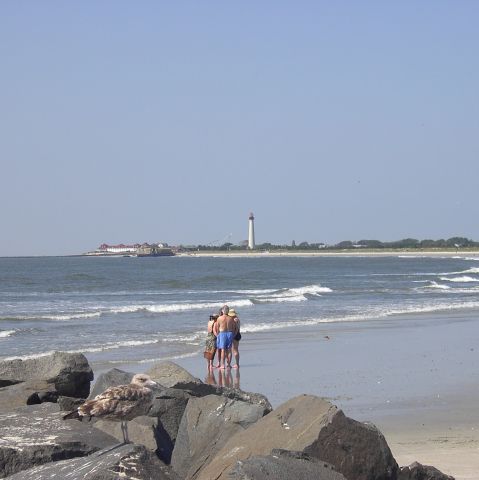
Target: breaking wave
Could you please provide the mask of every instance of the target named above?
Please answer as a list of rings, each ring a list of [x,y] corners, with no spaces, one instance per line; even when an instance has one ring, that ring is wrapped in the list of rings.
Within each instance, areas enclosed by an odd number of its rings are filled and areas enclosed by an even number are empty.
[[[5,338],[10,336],[14,334],[15,334],[16,331],[14,330],[3,330],[1,331],[0,332],[0,338]]]
[[[465,276],[462,276],[458,277],[440,277],[440,280],[451,282],[461,283],[478,282],[479,282],[479,278],[475,277]]]

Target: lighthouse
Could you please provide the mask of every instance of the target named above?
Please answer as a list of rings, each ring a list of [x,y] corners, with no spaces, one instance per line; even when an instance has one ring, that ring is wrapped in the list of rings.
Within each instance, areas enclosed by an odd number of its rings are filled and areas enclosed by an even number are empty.
[[[252,250],[255,249],[255,245],[254,226],[254,216],[252,212],[251,212],[249,216],[249,225],[248,244],[248,249]]]

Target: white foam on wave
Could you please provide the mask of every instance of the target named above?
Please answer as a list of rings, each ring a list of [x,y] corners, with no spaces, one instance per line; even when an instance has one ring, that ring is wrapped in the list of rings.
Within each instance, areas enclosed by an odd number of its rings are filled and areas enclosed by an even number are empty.
[[[328,293],[332,292],[332,289],[318,285],[306,285],[308,286],[289,288],[282,290],[276,290],[275,293],[271,293],[266,295],[258,295],[253,299],[253,303],[273,303],[296,302],[305,301],[309,298],[305,295],[316,296],[321,296],[322,293]]]
[[[41,315],[40,318],[44,319],[48,319],[61,321],[77,319],[88,318],[92,318],[101,316],[102,312],[90,312],[86,313],[73,313],[69,314],[47,315]]]
[[[3,330],[1,331],[0,332],[0,338],[5,338],[10,336],[14,334],[15,334],[16,331],[14,330]]]
[[[34,354],[19,356],[15,356],[5,357],[0,360],[8,361],[18,359],[23,360],[27,360],[34,359],[51,355],[55,353],[56,352],[52,350],[50,351],[42,352]]]
[[[286,296],[276,295],[278,296],[265,297],[257,298],[255,299],[255,303],[262,304],[273,303],[277,303],[296,302],[307,301],[308,299],[304,295]]]
[[[451,287],[447,285],[442,284],[438,284],[438,283],[434,281],[430,281],[430,284],[420,288],[427,289],[432,289],[447,290],[451,289]]]
[[[290,288],[289,287],[288,292],[290,292],[294,295],[298,294],[301,295],[308,294],[312,294],[327,293],[332,292],[332,289],[331,289],[327,287],[323,287],[320,285],[310,285],[308,286],[301,287],[295,288]]]
[[[247,298],[243,300],[236,300],[227,302],[214,302],[194,303],[172,304],[141,305],[133,305],[113,308],[109,310],[112,313],[120,314],[123,313],[137,313],[141,312],[160,313],[168,313],[194,310],[207,309],[216,310],[222,307],[226,303],[230,306],[237,307],[243,307],[252,306],[253,302]]]
[[[198,331],[189,335],[173,334],[162,337],[161,341],[167,343],[179,343],[196,344],[200,341],[205,337],[205,331]]]
[[[4,316],[0,317],[0,319],[19,320],[25,321],[34,320],[44,320],[65,321],[77,319],[88,318],[92,318],[101,316],[102,312],[97,311],[95,312],[84,312],[57,314],[49,314],[27,315],[14,315]]]
[[[461,283],[478,282],[479,282],[479,278],[475,277],[465,276],[461,276],[457,277],[440,277],[440,280],[451,282]]]
[[[479,268],[477,267],[472,267],[470,268],[465,270],[452,272],[444,272],[443,275],[448,275],[465,274],[469,273],[470,274],[478,274],[479,272]]]
[[[256,295],[264,294],[273,293],[278,291],[278,289],[239,289],[237,290],[234,289],[230,290],[212,290],[207,292],[210,293],[216,293],[214,294],[223,293],[233,293],[237,294]],[[192,292],[189,293],[202,293],[204,292],[194,291]]]

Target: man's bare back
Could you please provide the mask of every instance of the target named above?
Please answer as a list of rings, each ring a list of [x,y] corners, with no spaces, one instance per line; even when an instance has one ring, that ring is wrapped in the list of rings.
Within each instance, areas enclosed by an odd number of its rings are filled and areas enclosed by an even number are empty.
[[[232,317],[223,314],[219,317],[218,318],[215,324],[215,330],[216,328],[215,334],[216,334],[220,332],[232,332],[236,333],[236,323]]]

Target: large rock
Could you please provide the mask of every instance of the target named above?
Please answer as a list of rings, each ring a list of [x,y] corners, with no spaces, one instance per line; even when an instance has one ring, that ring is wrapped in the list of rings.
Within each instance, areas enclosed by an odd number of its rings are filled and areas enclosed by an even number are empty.
[[[28,404],[41,403],[40,396],[51,394],[57,394],[55,387],[44,380],[33,380],[12,384],[0,388],[0,412],[7,412],[26,405]],[[37,401],[31,401],[36,397]]]
[[[202,384],[201,380],[193,376],[186,370],[173,362],[168,361],[164,361],[155,364],[146,372],[154,381],[166,387],[173,388],[188,387],[186,386],[197,384]]]
[[[94,452],[118,443],[116,439],[94,428],[86,422],[80,422],[76,420],[64,421],[62,417],[63,413],[59,411],[58,405],[53,403],[42,403],[44,404],[23,407],[7,414],[0,414],[0,478],[32,467],[53,461],[89,455]]]
[[[230,473],[228,478],[232,480],[290,480],[294,477],[294,480],[346,480],[344,476],[333,469],[331,465],[309,456],[300,452],[293,452],[282,450],[273,450],[271,455],[252,457],[245,461],[238,461],[234,468]]]
[[[78,458],[69,460],[59,461],[46,465],[35,467],[13,475],[8,479],[17,480],[49,480],[53,479],[84,480],[116,480],[120,479],[131,480],[178,480],[177,476],[157,459],[155,455],[139,445],[127,444],[108,450],[95,453],[85,458]]]
[[[183,478],[190,479],[196,479],[201,471],[209,462],[230,437],[239,432],[244,430],[263,417],[263,409],[260,405],[256,405],[215,395],[211,395],[201,398],[192,398],[188,403],[180,425],[171,461],[172,468]]]
[[[18,359],[5,361],[0,361],[0,385],[5,386],[12,385],[24,382],[43,380],[50,384],[59,395],[84,398],[88,396],[90,388],[90,383],[93,378],[93,372],[86,358],[83,354],[74,354],[63,352],[55,352],[50,355],[33,359],[23,360]]]
[[[179,389],[165,388],[156,395],[150,410],[148,416],[157,418],[159,422],[155,433],[155,437],[157,444],[157,453],[164,462],[169,464],[177,436],[181,420],[188,402],[191,397],[189,393]]]
[[[108,388],[114,386],[125,385],[130,383],[134,375],[133,373],[127,372],[114,368],[105,373],[99,375],[91,390],[91,392],[88,398],[91,399],[95,397],[103,392]]]
[[[283,449],[303,452],[330,464],[348,480],[396,480],[398,467],[384,438],[375,427],[357,422],[346,417],[343,412],[326,400],[311,395],[301,395],[290,400],[259,420],[246,430],[238,433],[232,437],[201,472],[198,478],[204,480],[228,478],[228,473],[238,460],[243,462],[253,456],[269,455],[272,449]]]
[[[151,451],[156,452],[158,448],[156,437],[158,436],[159,424],[158,419],[146,416],[139,416],[128,422],[127,428],[128,430],[128,438],[131,443],[141,445]],[[95,422],[94,427],[117,439],[119,443],[123,442],[123,435],[120,422],[116,422],[102,419]]]
[[[421,464],[417,462],[415,462],[408,466],[401,467],[399,475],[397,480],[454,480],[454,477],[444,474],[434,467]]]
[[[173,388],[183,390],[193,397],[203,397],[209,395],[218,395],[225,396],[232,399],[244,401],[254,404],[262,405],[264,410],[264,414],[268,413],[272,410],[272,406],[268,400],[264,395],[226,387],[222,387],[203,383],[201,380],[193,376],[186,370],[173,362],[165,361],[156,364],[146,372],[152,379],[165,387]]]

